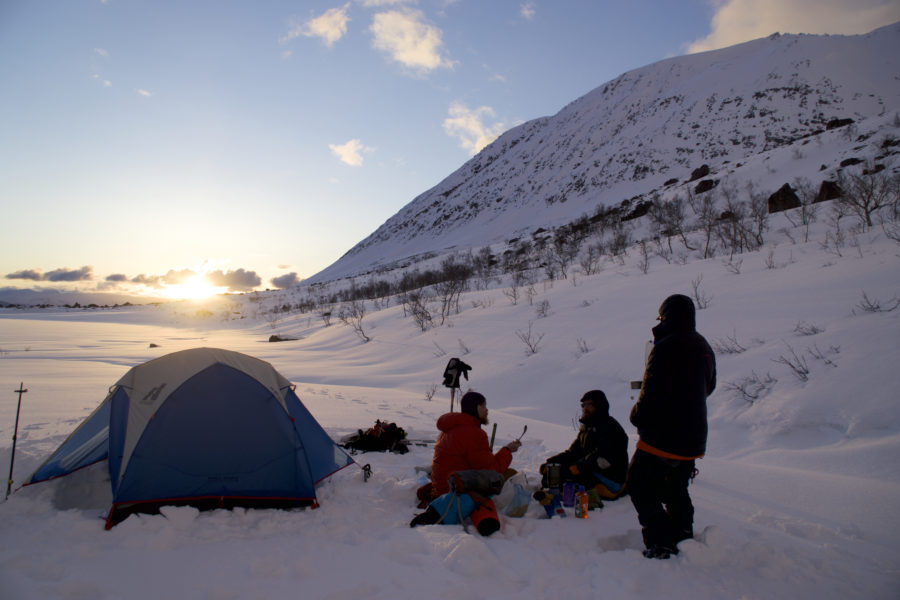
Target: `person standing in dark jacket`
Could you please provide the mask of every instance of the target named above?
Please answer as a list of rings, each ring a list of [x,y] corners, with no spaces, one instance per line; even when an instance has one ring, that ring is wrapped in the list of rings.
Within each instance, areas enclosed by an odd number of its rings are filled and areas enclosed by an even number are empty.
[[[595,492],[601,499],[615,499],[623,494],[628,462],[627,450],[628,444],[628,436],[616,419],[609,414],[609,404],[605,394],[599,390],[591,390],[583,395],[581,399],[582,415],[580,419],[581,425],[578,435],[567,450],[551,457],[540,467],[540,472],[546,477],[548,464],[559,464],[561,468],[561,480],[574,482],[584,485],[587,490]]]
[[[707,436],[707,413],[706,400],[716,386],[716,367],[714,352],[704,337],[696,331],[695,309],[692,299],[683,295],[672,295],[663,302],[659,310],[659,324],[653,328],[654,345],[647,362],[639,398],[630,415],[630,421],[638,429],[639,439],[628,473],[628,491],[638,515],[646,548],[643,554],[649,558],[666,558],[678,552],[677,545],[680,541],[693,537],[694,508],[689,495],[688,486],[695,473],[695,460],[705,455]]]

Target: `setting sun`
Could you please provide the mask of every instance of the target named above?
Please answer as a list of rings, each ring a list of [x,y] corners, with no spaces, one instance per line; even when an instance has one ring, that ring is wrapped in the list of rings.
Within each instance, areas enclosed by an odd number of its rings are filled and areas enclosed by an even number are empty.
[[[166,297],[174,299],[202,300],[227,291],[227,288],[213,285],[206,279],[204,274],[198,274],[181,283],[167,286],[163,292]]]

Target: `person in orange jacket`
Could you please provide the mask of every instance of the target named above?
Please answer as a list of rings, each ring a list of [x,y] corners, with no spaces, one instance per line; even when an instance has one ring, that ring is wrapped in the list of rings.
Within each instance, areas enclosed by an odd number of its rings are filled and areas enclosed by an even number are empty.
[[[488,423],[488,411],[485,398],[481,393],[469,391],[460,400],[461,412],[443,414],[437,421],[438,435],[433,456],[430,484],[420,487],[417,493],[420,500],[428,502],[450,492],[448,481],[450,475],[456,471],[489,469],[504,474],[512,462],[512,454],[521,447],[521,442],[515,439],[499,449],[496,453],[492,453],[487,434],[481,427]],[[488,498],[475,498],[476,507],[471,516],[473,522],[483,535],[488,535],[500,527],[494,503]],[[427,519],[421,520],[414,524],[428,524]],[[483,526],[479,523],[484,518],[490,520]]]

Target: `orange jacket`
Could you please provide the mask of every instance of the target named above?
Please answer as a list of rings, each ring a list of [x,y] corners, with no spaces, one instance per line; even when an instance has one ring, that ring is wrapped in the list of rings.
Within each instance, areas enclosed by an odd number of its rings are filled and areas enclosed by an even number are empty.
[[[511,463],[512,454],[508,448],[502,447],[495,453],[491,452],[487,434],[481,428],[481,422],[475,417],[465,413],[448,413],[441,416],[437,421],[438,434],[433,457],[431,478],[434,487],[433,494],[436,497],[449,491],[448,478],[454,471],[474,469],[491,469],[503,474]]]

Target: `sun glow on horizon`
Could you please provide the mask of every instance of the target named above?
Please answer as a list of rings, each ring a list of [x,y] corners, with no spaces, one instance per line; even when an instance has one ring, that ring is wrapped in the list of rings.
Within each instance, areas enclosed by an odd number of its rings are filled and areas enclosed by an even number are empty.
[[[205,274],[196,274],[182,283],[167,285],[161,293],[166,297],[175,300],[203,300],[219,294],[227,292],[228,287],[217,286],[213,285],[206,279]]]

